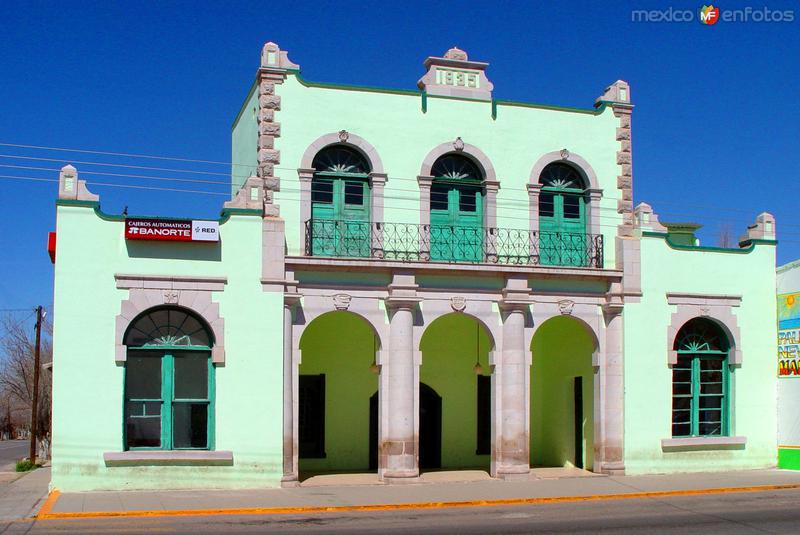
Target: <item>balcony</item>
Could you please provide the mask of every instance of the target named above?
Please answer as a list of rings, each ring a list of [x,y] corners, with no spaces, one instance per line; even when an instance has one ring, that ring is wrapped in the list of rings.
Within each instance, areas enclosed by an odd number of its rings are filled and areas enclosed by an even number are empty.
[[[603,268],[603,235],[597,235],[494,228],[485,228],[318,219],[311,219],[305,222],[305,255],[319,257],[371,258],[410,262],[486,263],[507,265],[585,267]]]

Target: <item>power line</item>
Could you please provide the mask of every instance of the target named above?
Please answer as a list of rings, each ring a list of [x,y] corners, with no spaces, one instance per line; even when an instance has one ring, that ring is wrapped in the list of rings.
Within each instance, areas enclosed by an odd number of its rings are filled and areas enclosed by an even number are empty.
[[[146,155],[130,153],[122,153],[116,152],[66,148],[60,147],[50,147],[33,145],[4,143],[0,143],[0,146],[45,150],[91,154],[96,154],[137,158],[171,161],[190,162],[211,164],[218,165],[228,165],[253,167],[246,164],[237,164],[230,162],[223,162],[207,160],[169,157],[162,156]]]
[[[245,164],[241,163],[185,158],[151,155],[82,149],[75,149],[69,148],[7,143],[0,143],[0,146],[41,150],[46,150],[115,156],[134,158],[140,158],[191,163],[200,163],[241,167],[255,168],[257,164],[253,163]],[[99,165],[171,171],[185,173],[213,174],[220,176],[228,176],[228,174],[178,169],[161,168],[142,166],[133,166],[96,162],[83,162],[89,165]],[[417,182],[417,177],[406,177],[390,175],[386,180],[400,180]],[[298,168],[275,166],[275,169],[297,172]],[[527,191],[527,188],[517,188],[506,186],[505,190]],[[26,158],[37,159],[34,157],[0,155],[0,157]],[[733,211],[750,212],[742,209],[729,208]],[[51,161],[60,161],[53,158]],[[244,175],[236,175],[245,178]],[[671,203],[675,206],[679,203]]]
[[[155,191],[164,191],[182,193],[213,195],[230,198],[229,193],[216,192],[178,188],[167,188],[161,187],[99,182],[90,182],[89,186],[114,187]],[[530,207],[523,201],[507,201],[519,204],[520,208],[510,206],[503,202],[498,202],[497,206],[505,212],[512,211],[528,213]],[[58,182],[58,179],[4,175],[0,175],[0,178],[44,182]],[[598,218],[614,222],[610,225],[600,224],[599,227],[610,228],[616,228],[620,223],[620,217],[616,215],[604,215],[600,214]],[[740,223],[736,220],[705,214],[702,219],[710,220],[722,223]],[[419,198],[413,197],[388,196],[384,199],[407,201],[419,203]],[[415,212],[421,212],[419,207],[398,206],[389,208],[393,210],[399,210]],[[529,223],[529,217],[517,217],[506,215],[501,215],[502,220],[514,220]],[[694,219],[693,214],[682,212],[662,212],[660,216],[690,216]],[[300,198],[283,195],[279,195],[277,200],[284,200],[294,202],[301,202]],[[284,188],[284,192],[298,193],[301,191],[288,188]],[[615,212],[615,209],[607,207],[599,207],[605,211]],[[785,224],[782,226],[800,228],[799,225]]]
[[[163,171],[179,173],[197,174],[221,176],[230,178],[231,172],[214,172],[193,170],[134,165],[99,162],[94,162],[82,160],[70,160],[69,164],[76,164],[136,169]],[[43,161],[58,162],[65,163],[63,159],[37,157],[5,154],[0,154],[0,158],[21,159],[26,160]],[[81,171],[83,174],[87,171]]]

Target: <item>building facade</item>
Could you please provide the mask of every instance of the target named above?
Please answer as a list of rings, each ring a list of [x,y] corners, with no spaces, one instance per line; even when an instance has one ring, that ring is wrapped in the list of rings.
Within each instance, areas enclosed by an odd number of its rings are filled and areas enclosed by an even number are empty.
[[[622,80],[607,87],[589,110],[496,100],[486,67],[457,48],[427,59],[416,91],[312,83],[275,43],[265,44],[255,80],[232,127],[232,196],[218,221],[176,221],[107,215],[71,165],[62,169],[59,187],[55,276],[53,486],[66,491],[118,488],[220,488],[295,485],[305,474],[373,470],[386,482],[414,480],[422,470],[480,468],[501,479],[528,477],[531,466],[573,466],[610,474],[767,467],[776,464],[775,342],[775,220],[761,213],[736,248],[703,247],[694,236],[697,225],[661,223],[649,204],[632,205],[631,87]]]
[[[778,351],[777,360],[778,392],[778,467],[788,469],[800,469],[800,419],[795,409],[800,401],[800,338],[800,262],[795,261],[777,268]]]

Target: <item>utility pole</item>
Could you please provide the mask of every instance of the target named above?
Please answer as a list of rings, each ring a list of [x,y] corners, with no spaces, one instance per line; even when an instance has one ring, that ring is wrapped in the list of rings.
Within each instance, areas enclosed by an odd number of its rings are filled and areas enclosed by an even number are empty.
[[[40,304],[36,309],[35,343],[34,358],[33,394],[31,412],[31,432],[29,458],[34,465],[36,461],[37,440],[37,428],[38,424],[37,420],[38,406],[39,381],[40,369],[40,350],[41,330],[43,315],[43,308]]]

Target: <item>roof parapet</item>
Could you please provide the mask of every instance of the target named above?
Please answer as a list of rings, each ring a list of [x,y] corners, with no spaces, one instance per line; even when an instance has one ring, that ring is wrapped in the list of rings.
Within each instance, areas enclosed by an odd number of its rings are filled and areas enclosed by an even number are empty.
[[[596,98],[594,106],[597,108],[604,104],[608,104],[619,107],[633,107],[631,100],[630,86],[626,81],[618,80],[613,83],[604,89],[603,95]]]
[[[740,246],[742,246],[751,240],[776,240],[776,224],[775,217],[771,214],[767,212],[763,212],[756,217],[756,221],[753,225],[748,225],[746,232],[740,239]]]
[[[64,199],[86,201],[99,202],[99,195],[91,193],[87,188],[85,180],[79,180],[77,169],[73,166],[69,164],[61,168],[59,175],[59,186],[58,199]]]
[[[485,70],[489,64],[484,62],[470,61],[466,52],[453,46],[441,57],[431,56],[425,59],[424,66],[428,69],[426,74],[417,82],[418,87],[430,95],[465,98],[479,100],[492,101],[493,84],[486,78]]]

